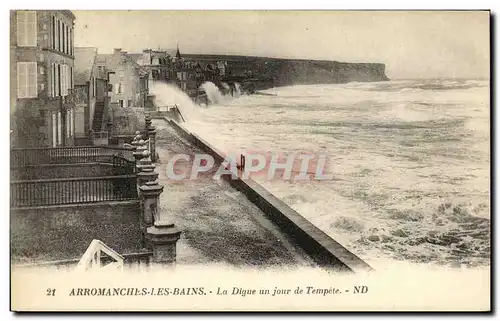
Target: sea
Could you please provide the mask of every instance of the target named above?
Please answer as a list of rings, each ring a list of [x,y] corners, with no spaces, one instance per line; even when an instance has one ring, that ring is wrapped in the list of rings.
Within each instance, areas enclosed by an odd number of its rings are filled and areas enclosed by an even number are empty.
[[[330,180],[314,181],[269,180],[259,176],[255,180],[334,239],[374,267],[400,262],[455,268],[490,266],[490,89],[488,80],[412,79],[381,82],[314,85],[298,85],[268,89],[254,95],[223,96],[213,84],[204,85],[212,104],[196,106],[179,90],[171,85],[157,84],[150,88],[157,97],[157,103],[167,105],[178,104],[187,121],[184,125],[224,152],[236,151],[258,151],[274,153],[313,153],[327,155],[328,172],[334,176]]]

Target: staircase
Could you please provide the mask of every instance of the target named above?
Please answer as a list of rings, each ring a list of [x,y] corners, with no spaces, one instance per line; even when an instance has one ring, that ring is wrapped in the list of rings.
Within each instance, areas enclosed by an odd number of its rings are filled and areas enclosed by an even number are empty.
[[[92,129],[95,132],[101,132],[103,123],[103,118],[104,108],[105,104],[104,101],[97,101],[95,105],[94,114],[93,116]]]
[[[123,271],[124,261],[124,257],[99,240],[94,239],[89,246],[84,254],[81,258],[76,268],[77,271],[84,271],[90,268],[118,269]],[[102,260],[103,256],[109,257],[113,261],[106,265],[102,265]]]

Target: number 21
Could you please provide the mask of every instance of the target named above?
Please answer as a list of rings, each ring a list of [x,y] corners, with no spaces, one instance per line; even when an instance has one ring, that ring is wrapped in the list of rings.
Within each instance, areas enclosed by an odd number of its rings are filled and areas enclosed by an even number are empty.
[[[54,289],[48,288],[47,291],[46,295],[49,296],[55,296],[55,293],[56,289]]]

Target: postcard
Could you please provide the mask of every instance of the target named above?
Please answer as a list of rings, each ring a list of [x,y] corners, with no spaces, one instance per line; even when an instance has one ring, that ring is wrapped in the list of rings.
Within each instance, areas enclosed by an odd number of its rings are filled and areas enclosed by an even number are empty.
[[[490,153],[490,11],[303,11],[23,10],[10,11],[10,219],[11,311],[426,311],[490,311],[491,252]]]

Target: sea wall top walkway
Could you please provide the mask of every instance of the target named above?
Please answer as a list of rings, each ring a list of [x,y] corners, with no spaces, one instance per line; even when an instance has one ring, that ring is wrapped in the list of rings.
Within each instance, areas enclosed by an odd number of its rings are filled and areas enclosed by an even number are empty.
[[[156,170],[159,174],[158,182],[164,186],[164,191],[161,195],[159,213],[161,219],[167,217],[177,225],[182,231],[182,235],[177,244],[177,264],[204,264],[208,263],[225,264],[232,266],[259,266],[263,267],[276,266],[315,266],[314,262],[301,249],[290,243],[284,235],[263,214],[260,210],[242,194],[233,188],[225,181],[211,179],[216,169],[194,180],[187,180],[175,181],[168,178],[166,173],[167,161],[174,155],[180,153],[190,155],[203,152],[179,136],[176,131],[163,120],[154,120],[153,123],[157,130],[156,143],[156,148],[159,158]]]

